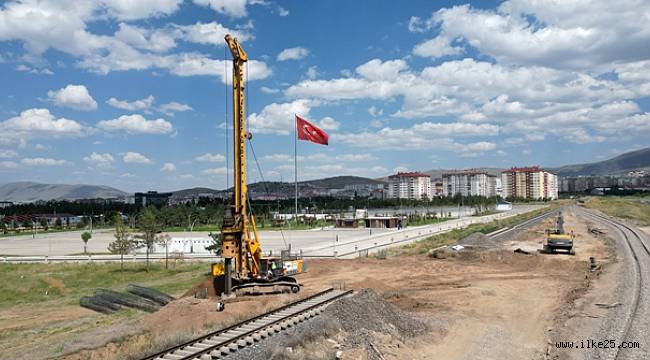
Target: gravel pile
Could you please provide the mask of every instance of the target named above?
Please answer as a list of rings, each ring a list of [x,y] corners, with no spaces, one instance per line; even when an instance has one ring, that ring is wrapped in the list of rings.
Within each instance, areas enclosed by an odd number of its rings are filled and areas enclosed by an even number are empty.
[[[426,323],[400,310],[385,300],[378,294],[371,289],[364,289],[351,296],[337,301],[326,308],[323,315],[334,319],[339,323],[341,328],[349,334],[350,341],[355,345],[367,344],[372,331],[380,333],[389,334],[398,338],[413,337],[423,333],[427,330]]]
[[[480,232],[476,232],[460,240],[456,243],[464,246],[478,248],[488,248],[497,246],[497,242],[492,239],[486,235]]]

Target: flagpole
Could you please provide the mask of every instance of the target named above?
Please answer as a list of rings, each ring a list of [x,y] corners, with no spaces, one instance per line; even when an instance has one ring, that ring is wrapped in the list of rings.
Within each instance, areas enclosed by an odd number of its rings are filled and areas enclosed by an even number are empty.
[[[297,219],[298,211],[298,194],[297,171],[297,141],[298,137],[297,132],[297,120],[298,119],[294,118],[294,128],[295,132],[294,141],[294,169],[295,191],[295,216],[296,226],[298,223],[298,217]]]

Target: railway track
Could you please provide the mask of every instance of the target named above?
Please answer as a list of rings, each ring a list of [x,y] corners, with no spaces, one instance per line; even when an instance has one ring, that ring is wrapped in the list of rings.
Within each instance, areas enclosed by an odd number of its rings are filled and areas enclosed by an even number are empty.
[[[330,288],[319,293],[286,305],[266,313],[233,325],[224,329],[218,330],[144,358],[141,360],[161,360],[218,359],[250,345],[296,324],[319,314],[329,304],[351,293],[352,289],[348,291],[335,290]]]
[[[554,209],[541,214],[517,224],[511,227],[505,227],[488,234],[486,235],[492,238],[497,239],[504,236],[513,234],[526,229],[535,224],[547,218],[552,215],[556,214],[560,211],[564,211],[564,207],[559,209]]]
[[[606,354],[606,358],[618,360],[629,359],[648,359],[648,350],[643,348],[649,345],[641,343],[641,348],[625,348],[620,346],[625,342],[640,341],[648,338],[650,307],[648,303],[650,272],[650,248],[646,242],[644,235],[634,228],[620,221],[585,210],[581,210],[584,216],[589,219],[607,226],[619,233],[631,255],[633,262],[632,267],[634,274],[630,274],[633,278],[634,285],[632,290],[633,294],[626,316],[625,321],[619,332],[617,342],[618,346],[614,347],[613,351]]]

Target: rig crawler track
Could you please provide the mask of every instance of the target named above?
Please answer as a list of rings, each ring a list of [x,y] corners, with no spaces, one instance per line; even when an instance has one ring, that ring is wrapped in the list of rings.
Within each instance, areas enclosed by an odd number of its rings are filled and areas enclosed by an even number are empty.
[[[647,348],[648,344],[643,342],[647,341],[650,327],[650,248],[646,240],[646,236],[638,230],[620,221],[584,210],[582,212],[585,217],[593,221],[607,226],[615,230],[624,241],[631,254],[633,274],[629,274],[633,279],[632,299],[626,299],[629,304],[627,308],[623,325],[620,329],[616,344],[620,345],[624,342],[641,342],[641,348],[625,348],[617,346],[610,352],[606,354],[604,358],[617,360],[630,359],[648,359],[649,353]]]
[[[347,291],[335,290],[331,288],[324,291],[231,326],[227,328],[216,331],[142,359],[143,360],[174,360],[197,359],[205,360],[221,358],[236,351],[303,321],[319,314],[329,304],[340,298],[350,294],[352,290]]]

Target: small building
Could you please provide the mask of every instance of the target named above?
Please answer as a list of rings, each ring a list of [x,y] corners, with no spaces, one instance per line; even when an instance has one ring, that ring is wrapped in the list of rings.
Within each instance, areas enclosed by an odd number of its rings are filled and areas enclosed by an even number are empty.
[[[7,208],[13,206],[13,202],[9,201],[0,201],[0,208]]]
[[[358,228],[358,221],[357,219],[349,218],[339,218],[335,219],[335,227],[338,228]]]
[[[371,217],[367,217],[365,220],[365,224],[366,228],[398,228],[403,226],[403,222],[401,217],[393,216],[375,216]]]

